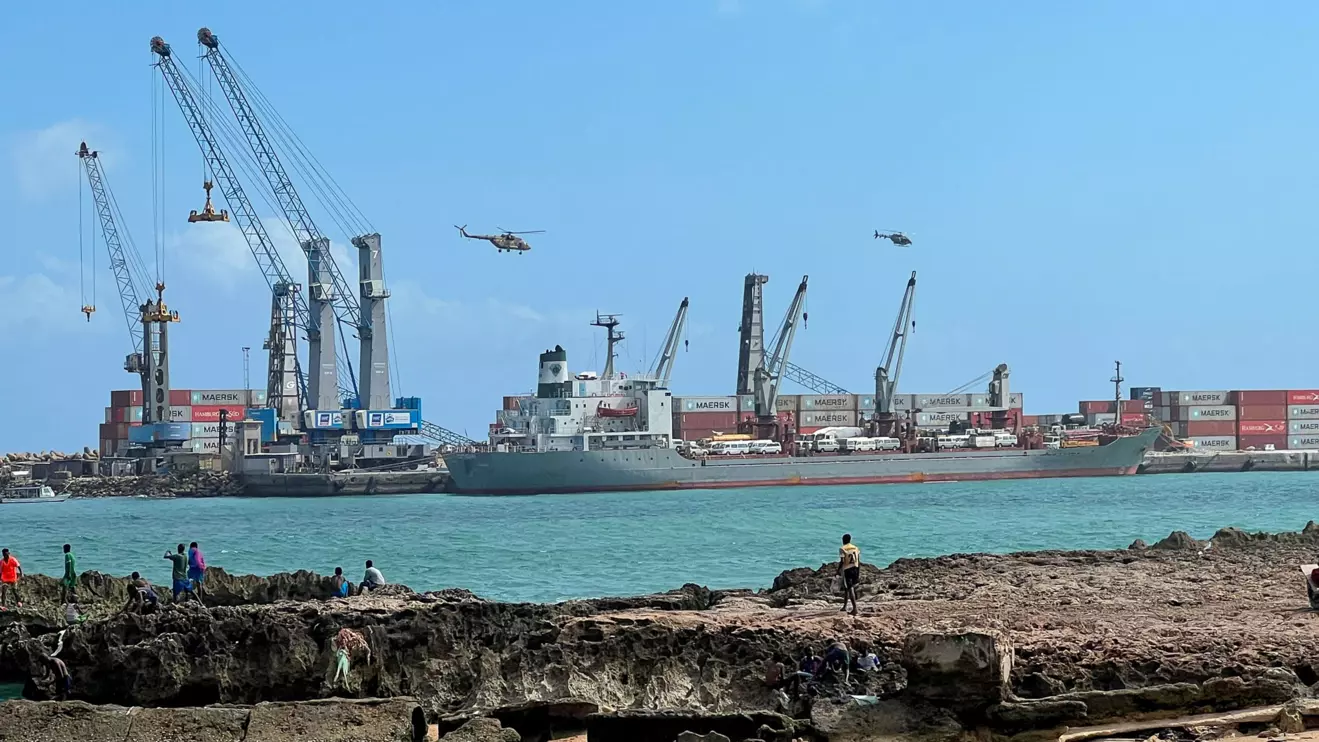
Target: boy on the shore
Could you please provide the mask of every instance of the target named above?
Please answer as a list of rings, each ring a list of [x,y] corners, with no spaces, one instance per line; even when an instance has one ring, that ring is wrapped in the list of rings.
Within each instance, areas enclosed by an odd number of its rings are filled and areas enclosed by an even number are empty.
[[[64,572],[61,582],[61,604],[76,603],[77,572],[75,556],[71,553],[71,545],[66,543],[63,547],[64,561]]]
[[[843,577],[844,600],[842,611],[847,612],[849,599],[852,607],[850,614],[855,616],[858,612],[857,597],[857,586],[859,582],[861,561],[859,548],[852,542],[850,534],[843,534],[842,539],[842,546],[839,552],[839,562],[838,573]]]
[[[183,594],[193,595],[192,583],[188,576],[188,557],[185,551],[185,547],[181,542],[177,547],[176,553],[165,552],[164,558],[172,562],[172,589],[174,601],[178,602]]]
[[[22,570],[21,565],[17,559],[11,555],[9,549],[5,548],[0,551],[0,610],[3,610],[11,592],[18,608],[23,606],[18,590],[18,583],[22,576]]]

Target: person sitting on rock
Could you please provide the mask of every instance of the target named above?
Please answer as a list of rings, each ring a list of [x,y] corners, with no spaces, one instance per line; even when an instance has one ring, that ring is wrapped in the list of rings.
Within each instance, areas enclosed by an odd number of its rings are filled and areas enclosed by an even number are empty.
[[[152,608],[158,605],[159,599],[153,588],[148,581],[141,577],[136,571],[131,574],[129,585],[129,594],[127,602],[121,612],[142,612],[141,609]]]
[[[370,660],[371,654],[370,648],[364,636],[358,631],[346,627],[339,630],[332,642],[335,652],[335,671],[332,685],[338,685],[341,678],[347,683],[350,670],[350,659],[355,654],[364,653],[368,664]]]
[[[71,691],[72,679],[67,667],[63,661],[53,656],[48,656],[44,658],[44,662],[54,675],[56,700],[67,700]]]
[[[374,567],[372,560],[366,560],[366,568],[363,580],[360,585],[361,592],[365,592],[379,588],[387,584],[380,570]]]
[[[851,655],[846,644],[839,640],[833,640],[826,651],[823,662],[823,669],[818,675],[822,680],[837,682],[847,682],[850,676]]]
[[[343,574],[343,567],[336,567],[331,581],[332,587],[332,593],[334,597],[348,597],[350,593],[350,583]]]
[[[865,673],[871,672],[877,670],[879,666],[879,659],[870,649],[868,644],[863,643],[858,645],[857,651],[855,654],[855,666],[858,671]]]

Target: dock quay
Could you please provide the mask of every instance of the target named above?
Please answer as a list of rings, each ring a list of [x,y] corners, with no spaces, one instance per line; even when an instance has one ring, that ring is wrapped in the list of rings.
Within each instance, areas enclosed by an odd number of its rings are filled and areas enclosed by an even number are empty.
[[[1157,474],[1207,472],[1211,473],[1265,471],[1306,471],[1319,469],[1319,450],[1292,451],[1288,450],[1268,451],[1227,451],[1212,450],[1197,452],[1152,452],[1147,454],[1138,470],[1139,474]]]

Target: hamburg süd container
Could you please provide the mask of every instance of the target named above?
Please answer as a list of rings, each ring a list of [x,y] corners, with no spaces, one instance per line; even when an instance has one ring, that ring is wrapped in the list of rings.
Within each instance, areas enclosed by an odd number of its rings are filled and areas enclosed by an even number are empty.
[[[1248,420],[1240,420],[1237,424],[1237,436],[1242,437],[1257,435],[1270,435],[1289,432],[1287,421],[1283,420],[1262,421]],[[1319,421],[1315,421],[1315,430],[1319,430]]]
[[[219,422],[221,409],[227,411],[227,422],[235,422],[245,419],[246,408],[239,406],[200,406],[194,405],[191,409],[191,422]]]
[[[1235,436],[1209,436],[1205,437],[1187,437],[1186,442],[1191,443],[1195,450],[1237,450],[1237,440]]]
[[[1275,450],[1286,450],[1289,437],[1285,434],[1265,434],[1263,435],[1239,436],[1237,440],[1239,450],[1267,450],[1270,445]]]
[[[729,412],[734,413],[738,412],[738,402],[736,396],[727,396],[723,397],[683,397],[675,399],[674,409],[684,412]]]
[[[1187,407],[1200,406],[1217,406],[1229,404],[1229,390],[1219,391],[1180,391],[1178,405]]]
[[[1288,419],[1319,419],[1319,404],[1311,405],[1292,405],[1288,407],[1287,415]]]
[[[1308,406],[1319,405],[1319,390],[1292,390],[1287,393],[1287,405],[1307,405]]]
[[[801,395],[799,410],[804,413],[808,412],[839,411],[856,411],[856,399],[855,395],[842,394],[844,395]]]
[[[1254,404],[1252,405],[1238,405],[1238,420],[1275,420],[1284,419],[1287,414],[1286,404]]]

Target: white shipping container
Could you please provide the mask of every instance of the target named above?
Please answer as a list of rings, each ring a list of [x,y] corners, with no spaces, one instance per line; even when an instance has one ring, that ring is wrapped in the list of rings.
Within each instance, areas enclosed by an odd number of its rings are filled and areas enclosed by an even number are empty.
[[[1296,405],[1288,407],[1288,419],[1297,420],[1319,419],[1319,405]]]
[[[219,453],[219,438],[193,438],[186,442],[185,449],[196,453]]]
[[[1196,451],[1209,450],[1207,451],[1222,450],[1237,450],[1237,439],[1233,436],[1203,436],[1186,438],[1186,442],[1191,443]]]
[[[191,406],[172,406],[170,409],[170,422],[191,422],[192,418],[192,410]]]
[[[267,400],[267,392],[264,390],[250,390],[248,407],[265,407]]]
[[[817,412],[801,412],[799,426],[806,427],[856,426],[857,422],[857,413],[853,411],[821,411]]]
[[[1289,422],[1289,432],[1293,434],[1302,434],[1319,435],[1319,419],[1312,419],[1304,420],[1293,420]]]
[[[1288,448],[1292,450],[1319,449],[1319,435],[1304,435],[1300,436],[1292,436],[1289,440],[1289,444]]]
[[[875,398],[871,395],[854,395],[855,399],[855,408],[859,411],[873,411],[875,408]]]
[[[738,409],[742,412],[754,412],[754,395],[738,395]]]
[[[738,412],[738,398],[733,396],[725,397],[683,397],[675,399],[675,409],[685,412]]]
[[[1180,392],[1174,391],[1161,391],[1158,396],[1157,402],[1157,406],[1164,408],[1178,406],[1180,402]]]
[[[916,394],[914,402],[914,407],[924,410],[929,409],[963,409],[972,407],[974,395],[966,394]]]
[[[1188,421],[1237,420],[1237,408],[1233,405],[1216,405],[1214,406],[1195,406],[1183,408],[1180,418]]]
[[[1116,413],[1092,413],[1085,416],[1086,423],[1092,426],[1096,425],[1113,424],[1116,422]]]
[[[800,412],[825,411],[835,410],[844,411],[856,411],[856,396],[843,394],[845,395],[802,395],[800,399]]]
[[[800,395],[779,395],[775,403],[776,412],[790,412],[795,413],[799,411]]]
[[[220,422],[201,422],[191,424],[191,438],[195,439],[210,438],[218,438],[220,433]],[[229,423],[227,427],[228,436],[232,437],[235,428],[235,424]]]
[[[951,422],[969,422],[970,412],[952,411],[936,411],[934,412],[924,412],[916,413],[916,424],[918,428],[946,428]]]
[[[1208,406],[1227,405],[1229,401],[1229,392],[1224,390],[1220,391],[1179,391],[1179,400],[1177,404],[1181,406]]]
[[[1009,394],[1009,407],[1013,409],[1024,409],[1024,394],[1017,392],[1013,392]]]

